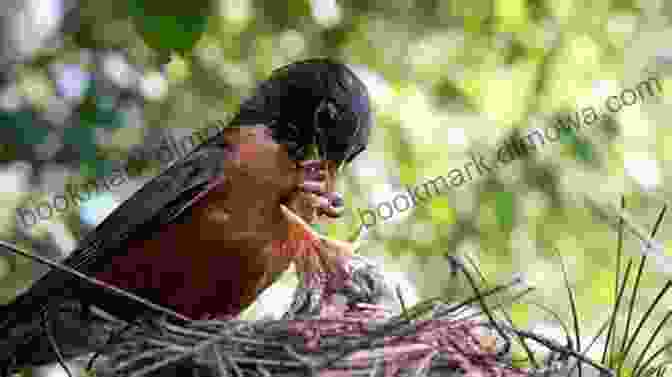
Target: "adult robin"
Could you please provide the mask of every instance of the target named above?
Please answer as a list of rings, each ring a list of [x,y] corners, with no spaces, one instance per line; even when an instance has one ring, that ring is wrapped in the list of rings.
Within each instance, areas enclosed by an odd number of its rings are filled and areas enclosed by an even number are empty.
[[[373,123],[369,95],[363,82],[344,64],[324,58],[296,62],[276,70],[241,105],[228,127],[206,141],[141,188],[98,225],[62,263],[66,266],[172,310],[189,319],[229,317],[240,313],[294,261],[302,273],[330,272],[336,269],[337,257],[351,252],[346,243],[322,238],[307,226],[324,218],[338,218],[343,212],[342,198],[333,192],[335,179],[342,168],[366,148]],[[73,298],[128,321],[150,313],[147,306],[107,292],[60,270],[51,270],[28,290],[0,310],[0,360],[6,360],[32,337],[10,331],[18,325],[37,321],[48,307]]]

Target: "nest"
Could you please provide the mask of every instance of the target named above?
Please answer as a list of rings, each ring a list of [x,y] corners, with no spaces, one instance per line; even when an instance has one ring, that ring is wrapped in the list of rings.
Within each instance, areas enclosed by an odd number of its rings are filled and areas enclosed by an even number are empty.
[[[107,336],[89,337],[98,341],[88,344],[86,355],[75,359],[87,365],[96,376],[129,376],[134,377],[157,376],[375,376],[541,376],[553,372],[567,375],[571,368],[570,360],[578,360],[592,365],[603,373],[611,373],[568,347],[529,333],[478,316],[465,314],[482,295],[456,305],[438,301],[423,303],[401,313],[391,312],[380,304],[396,297],[376,266],[361,256],[355,256],[350,262],[350,281],[334,287],[328,280],[315,284],[301,283],[295,294],[291,307],[281,320],[244,321],[238,319],[197,321],[179,325],[166,318],[154,318],[128,323],[101,314],[86,324],[97,323]],[[510,349],[512,337],[526,337],[546,346],[552,352],[545,365],[526,369],[513,367]],[[53,337],[51,345],[59,348],[63,355],[73,355],[75,349]],[[75,316],[62,311],[53,321],[71,321]],[[496,287],[491,293],[507,287]]]

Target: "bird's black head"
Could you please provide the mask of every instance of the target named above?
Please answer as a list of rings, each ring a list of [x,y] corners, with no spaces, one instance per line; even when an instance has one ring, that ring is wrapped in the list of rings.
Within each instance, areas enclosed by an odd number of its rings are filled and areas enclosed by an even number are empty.
[[[316,147],[320,159],[335,161],[338,164],[347,163],[366,148],[373,123],[370,99],[366,86],[346,65],[326,58],[314,58],[293,63],[273,71],[269,79],[263,82],[257,87],[252,96],[242,103],[239,111],[229,124],[233,126],[242,126],[260,124],[267,124],[273,131],[273,136],[276,141],[288,146],[290,157],[296,160],[306,160],[312,147]]]

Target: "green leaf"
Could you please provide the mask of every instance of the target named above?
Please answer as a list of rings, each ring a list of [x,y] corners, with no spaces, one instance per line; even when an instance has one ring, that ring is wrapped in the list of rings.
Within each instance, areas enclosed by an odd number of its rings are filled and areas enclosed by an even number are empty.
[[[639,9],[638,2],[633,0],[612,0],[611,3],[611,7],[612,11],[639,11]]]
[[[114,97],[108,96],[98,95],[95,85],[91,85],[87,88],[84,100],[78,108],[79,117],[83,126],[95,128],[100,128],[117,129],[124,126],[124,118],[115,108]]]
[[[583,141],[577,141],[575,148],[576,155],[577,159],[586,162],[593,160],[593,149],[591,144],[587,142]]]
[[[513,226],[514,204],[514,197],[513,193],[505,191],[501,191],[496,194],[495,205],[495,212],[498,224],[505,229],[511,229]]]
[[[0,127],[12,129],[16,138],[16,142],[26,145],[34,145],[43,143],[50,132],[46,127],[38,125],[35,115],[32,111],[26,110],[21,110],[17,112],[4,112],[0,111]]]
[[[430,215],[436,224],[449,225],[456,223],[457,215],[455,209],[451,206],[448,198],[444,197],[437,197],[432,200],[429,207],[430,211]]]
[[[494,10],[497,20],[497,25],[498,31],[505,32],[515,32],[524,29],[528,22],[528,10],[526,1],[522,0],[498,0],[494,2]]]
[[[564,144],[575,144],[577,140],[577,137],[573,128],[567,127],[560,127],[559,129],[558,127],[560,141]]]
[[[206,30],[208,16],[213,7],[213,0],[194,0],[187,2],[169,2],[154,0],[129,0],[129,13],[136,30],[148,46],[157,51],[162,58],[169,57],[172,52],[177,52],[183,56],[193,49]]]

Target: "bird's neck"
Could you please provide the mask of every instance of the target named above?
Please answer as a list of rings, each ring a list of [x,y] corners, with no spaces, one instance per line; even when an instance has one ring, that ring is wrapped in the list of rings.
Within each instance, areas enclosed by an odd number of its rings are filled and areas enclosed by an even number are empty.
[[[246,193],[240,188],[223,185],[213,189],[200,201],[192,209],[194,219],[198,223],[197,227],[202,230],[206,228],[213,229],[209,236],[225,241],[238,242],[248,242],[259,247],[273,240],[285,237],[287,233],[287,220],[280,207],[281,198],[270,191],[267,195],[262,195],[260,189],[254,186],[248,187]],[[200,231],[199,233],[205,234],[208,232]]]
[[[247,214],[239,219],[237,217],[234,221],[241,221],[240,226],[246,232],[250,232],[257,235],[261,241],[265,240],[270,242],[271,240],[284,239],[288,234],[289,224],[280,207],[279,201],[267,201],[256,201],[245,205],[245,203],[233,203],[233,213],[245,213]]]

